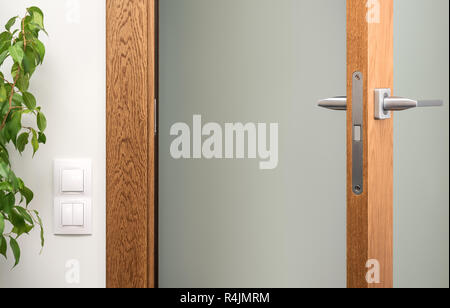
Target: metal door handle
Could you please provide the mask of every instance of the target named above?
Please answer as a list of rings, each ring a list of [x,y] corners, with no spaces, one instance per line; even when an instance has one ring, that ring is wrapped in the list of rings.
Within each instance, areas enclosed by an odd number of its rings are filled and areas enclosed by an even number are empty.
[[[444,105],[444,101],[442,100],[419,100],[418,103],[418,107],[442,107]]]
[[[341,96],[337,97],[320,100],[318,103],[319,108],[320,107],[329,109],[334,110],[343,111],[347,110],[347,97],[345,96]]]
[[[400,97],[389,97],[384,99],[384,108],[385,110],[394,111],[400,111],[418,107],[439,107],[443,105],[443,101],[441,100],[420,100],[418,101]]]
[[[391,89],[375,89],[375,118],[379,120],[387,119],[391,118],[391,111],[399,111],[406,110],[419,107],[438,107],[443,105],[443,100],[423,100],[419,101],[406,98],[398,97],[391,97]]]
[[[360,72],[354,72],[352,80],[352,110],[351,114],[352,126],[352,145],[351,149],[352,153],[352,190],[355,195],[361,195],[364,191],[364,143],[364,113],[364,75]],[[443,100],[424,100],[420,101],[399,97],[391,97],[391,89],[375,89],[374,94],[375,98],[374,102],[375,108],[374,116],[376,120],[390,119],[392,111],[399,111],[419,107],[426,107],[443,106]],[[341,111],[347,111],[347,96],[339,96],[318,101],[318,106],[324,108]]]
[[[387,119],[391,117],[391,111],[400,111],[420,107],[438,107],[443,106],[444,102],[441,100],[415,100],[399,97],[390,97],[391,91],[390,89],[375,89],[375,119]],[[324,108],[341,111],[347,110],[347,98],[344,96],[338,96],[338,97],[323,99],[318,102],[318,106]]]

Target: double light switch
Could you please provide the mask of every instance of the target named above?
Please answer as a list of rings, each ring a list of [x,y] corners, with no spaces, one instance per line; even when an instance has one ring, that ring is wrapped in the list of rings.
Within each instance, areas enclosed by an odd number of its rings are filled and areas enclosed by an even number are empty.
[[[62,226],[66,227],[75,226],[80,227],[84,226],[84,204],[82,203],[74,203],[76,204],[68,203],[62,203],[61,207],[62,225]]]
[[[92,181],[91,160],[55,160],[54,165],[54,189],[55,193],[54,206],[54,214],[55,234],[66,234],[81,235],[92,234],[92,190],[91,183]]]

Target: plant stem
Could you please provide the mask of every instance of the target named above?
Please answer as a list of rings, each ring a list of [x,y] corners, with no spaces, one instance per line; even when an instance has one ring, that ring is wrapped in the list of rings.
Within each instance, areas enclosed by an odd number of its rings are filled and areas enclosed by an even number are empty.
[[[3,120],[3,121],[0,127],[0,132],[5,127],[6,123],[7,120],[13,108],[12,106],[12,102],[13,96],[15,92],[14,89],[17,82],[19,78],[20,72],[20,67],[19,65],[16,78],[13,85],[12,84],[11,92],[9,100],[9,109]]]
[[[2,76],[0,74],[0,77],[3,81],[7,83],[11,86],[12,86],[12,84]]]

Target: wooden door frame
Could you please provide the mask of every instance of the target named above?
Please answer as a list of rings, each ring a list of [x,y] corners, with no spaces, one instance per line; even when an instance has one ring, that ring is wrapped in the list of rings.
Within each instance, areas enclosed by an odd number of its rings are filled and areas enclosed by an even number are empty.
[[[106,194],[106,284],[108,288],[157,288],[157,142],[155,130],[155,107],[157,83],[157,71],[156,50],[157,0],[106,0],[107,84],[107,98],[106,159],[107,163]]]
[[[107,287],[157,287],[157,150],[157,138],[154,125],[157,115],[155,104],[157,93],[157,12],[158,0],[106,0],[107,32],[107,143],[107,244],[106,248],[107,270]],[[347,283],[349,288],[392,287],[393,231],[393,120],[374,121],[374,88],[393,88],[393,0],[380,0],[380,20],[376,23],[367,23],[367,0],[347,0],[347,77],[348,83],[347,150]],[[360,197],[352,193],[352,74],[358,70],[364,77],[364,192]],[[368,284],[365,278],[367,272],[366,263],[370,259],[379,260],[381,268],[381,284]]]
[[[393,89],[393,0],[375,0],[375,6],[370,6],[368,0],[347,0],[347,184],[347,284],[349,288],[393,288],[393,119],[381,120],[376,120],[374,115],[375,107],[375,88],[386,88]],[[363,183],[364,191],[362,195],[353,194],[352,172],[353,152],[352,93],[353,73],[361,71],[364,82],[363,135]],[[368,283],[366,276],[369,267],[379,265],[380,283]]]

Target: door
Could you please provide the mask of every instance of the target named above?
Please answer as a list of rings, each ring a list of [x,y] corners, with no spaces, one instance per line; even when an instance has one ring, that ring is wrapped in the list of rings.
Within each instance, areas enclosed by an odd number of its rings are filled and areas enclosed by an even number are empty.
[[[415,270],[406,268],[404,264],[420,264],[424,271],[448,265],[448,213],[448,168],[431,168],[448,164],[448,117],[439,109],[399,113],[415,107],[441,105],[441,100],[417,100],[433,96],[448,100],[448,70],[442,69],[448,61],[448,29],[433,19],[448,20],[448,2],[396,1],[388,0],[371,1],[359,0],[279,0],[192,0],[186,1],[167,0],[158,2],[158,69],[153,86],[157,87],[157,141],[158,171],[153,179],[152,155],[148,156],[141,141],[150,139],[147,149],[152,153],[153,89],[135,88],[146,97],[132,96],[148,107],[143,114],[149,134],[134,134],[124,115],[120,134],[124,141],[133,141],[144,154],[135,165],[146,180],[147,209],[157,203],[157,211],[125,218],[120,218],[121,204],[113,198],[109,213],[111,225],[121,222],[121,235],[110,235],[109,248],[144,233],[148,235],[147,242],[140,237],[138,248],[130,244],[123,254],[112,256],[108,263],[123,285],[129,275],[151,280],[156,271],[159,287],[385,287],[402,286]],[[421,44],[405,33],[416,26],[417,20],[430,20],[419,27],[434,34],[436,48],[416,55],[426,67],[435,65],[428,83],[410,79],[412,66],[405,70],[405,56],[412,62],[408,46]],[[427,188],[413,170],[423,163],[414,154],[423,152],[430,140],[441,140],[434,150],[436,160],[428,163],[431,169],[421,168],[423,176],[434,178],[433,193],[421,192],[429,198],[431,216],[411,217],[423,204],[408,197],[419,192],[405,189],[404,182]],[[405,127],[420,126],[410,116],[414,114],[440,120],[425,125],[426,136],[415,136],[417,145],[405,144]],[[135,49],[137,54],[152,54],[152,22],[139,24],[139,18],[154,18],[147,9],[147,14],[133,13],[130,23],[147,31],[144,49]],[[405,244],[416,241],[398,228],[421,224],[422,241],[415,251],[427,252],[427,258],[405,253],[413,250]],[[424,93],[404,91],[411,99],[394,97],[394,76],[397,82],[406,78]],[[445,284],[449,276],[435,271],[421,275],[431,277],[427,283],[415,277],[416,285]],[[111,173],[120,165],[127,167],[131,164],[118,158],[110,163]],[[151,199],[154,178],[158,182],[156,203]],[[406,161],[402,154],[406,148],[415,159]],[[122,59],[137,64],[136,58],[123,53]],[[124,192],[133,193],[138,185],[127,185]],[[123,275],[120,264],[134,264]],[[154,237],[152,219],[156,219],[158,237]],[[140,269],[146,255],[148,261],[146,271]],[[153,271],[153,256],[157,258],[157,270]],[[130,208],[143,210],[137,201]],[[424,245],[425,237],[436,244]],[[138,45],[137,37],[127,37]],[[129,285],[142,285],[134,279]],[[153,69],[151,56],[147,65]],[[116,195],[121,185],[114,185]],[[319,107],[342,111],[334,112]]]
[[[246,287],[345,286],[345,236],[345,114],[333,114],[317,108],[316,101],[322,95],[345,92],[346,52],[346,14],[345,1],[320,1],[214,0],[172,1],[160,1],[159,14],[159,99],[159,282],[161,287]],[[222,131],[220,158],[194,157],[194,149],[181,158],[173,147],[180,133],[177,128],[187,125],[191,132],[191,147],[195,138],[194,126],[201,121],[196,115],[201,116],[202,129],[210,122]],[[227,126],[240,123],[252,128],[251,138],[247,132],[244,143],[244,155],[238,156],[236,149],[243,146],[235,141],[233,150],[225,140]],[[269,157],[255,149],[254,137],[258,138],[265,133],[265,147],[271,151]],[[256,130],[259,125],[265,125],[265,131]],[[261,164],[272,162],[269,168]],[[226,158],[227,150],[234,153]]]

